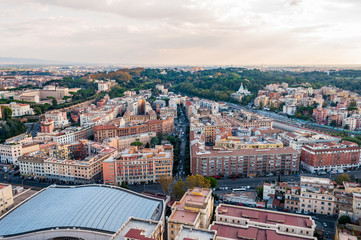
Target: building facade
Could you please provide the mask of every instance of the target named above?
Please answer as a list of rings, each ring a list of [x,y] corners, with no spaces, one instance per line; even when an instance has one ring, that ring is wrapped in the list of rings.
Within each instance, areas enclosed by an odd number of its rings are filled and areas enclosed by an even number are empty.
[[[10,185],[5,184],[1,183],[0,186],[0,216],[10,210],[14,203],[13,197],[12,186]]]
[[[344,141],[340,143],[323,143],[306,145],[302,147],[301,156],[301,165],[305,168],[312,172],[315,171],[328,171],[340,169],[345,169],[356,168],[360,166],[360,158],[361,148],[355,143]]]
[[[119,127],[112,125],[105,125],[97,126],[93,128],[95,141],[101,142],[106,139],[119,136],[125,136],[143,133],[150,132],[162,133],[163,134],[172,133],[174,130],[174,117],[164,120],[151,120],[144,124]]]
[[[168,177],[172,176],[173,160],[173,145],[160,145],[152,149],[146,148],[139,150],[135,145],[121,152],[116,158],[110,158],[103,162],[103,178],[105,184],[119,185],[123,182],[131,184],[155,182],[163,176]]]

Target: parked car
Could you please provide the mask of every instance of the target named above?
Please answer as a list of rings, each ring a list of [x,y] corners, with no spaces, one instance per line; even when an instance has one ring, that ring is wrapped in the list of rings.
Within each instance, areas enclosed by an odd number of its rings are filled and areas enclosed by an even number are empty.
[[[322,224],[324,227],[328,227],[327,223],[323,222]]]

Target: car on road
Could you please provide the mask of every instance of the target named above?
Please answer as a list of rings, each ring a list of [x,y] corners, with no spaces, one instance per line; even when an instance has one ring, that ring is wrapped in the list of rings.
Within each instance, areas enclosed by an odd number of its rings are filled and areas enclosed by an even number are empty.
[[[324,235],[324,239],[329,239],[330,238],[330,234],[327,232],[325,232]]]
[[[323,222],[322,225],[327,228],[328,227],[327,223]]]

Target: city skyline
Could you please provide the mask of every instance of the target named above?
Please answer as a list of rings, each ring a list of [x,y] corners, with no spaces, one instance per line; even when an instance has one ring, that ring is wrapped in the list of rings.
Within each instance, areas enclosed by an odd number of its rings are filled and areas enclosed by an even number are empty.
[[[6,0],[1,3],[2,7],[0,28],[2,43],[0,47],[2,57],[27,58],[42,59],[64,63],[121,64],[200,65],[293,64],[361,64],[361,48],[356,44],[361,36],[355,30],[361,17],[358,13],[361,5],[358,1],[350,0],[346,1],[326,0],[314,2],[308,0],[246,1],[204,1],[200,2],[190,1],[145,1],[141,4],[128,1],[81,1]]]

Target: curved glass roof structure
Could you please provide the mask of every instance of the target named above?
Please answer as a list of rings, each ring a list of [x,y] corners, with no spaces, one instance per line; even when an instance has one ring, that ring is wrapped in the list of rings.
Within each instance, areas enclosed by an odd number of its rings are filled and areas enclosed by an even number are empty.
[[[115,233],[130,217],[134,217],[144,219],[150,219],[158,221],[161,217],[163,213],[163,201],[148,197],[119,188],[102,185],[86,185],[74,187],[52,186],[30,198],[25,202],[18,206],[0,219],[0,236],[10,236],[50,229],[59,228],[76,228],[96,230],[111,233]]]

